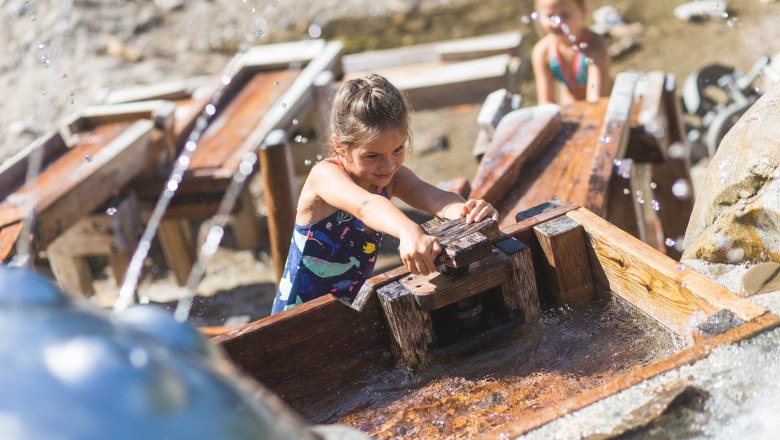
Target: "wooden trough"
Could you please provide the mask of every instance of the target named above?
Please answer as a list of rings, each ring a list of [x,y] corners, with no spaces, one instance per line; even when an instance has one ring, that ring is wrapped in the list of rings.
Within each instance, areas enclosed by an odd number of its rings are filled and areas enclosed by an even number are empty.
[[[703,358],[717,345],[737,341],[780,324],[780,318],[748,300],[735,296],[708,279],[688,269],[583,207],[554,200],[517,214],[517,221],[503,226],[491,242],[500,249],[500,242],[509,239],[526,244],[514,249],[529,249],[535,275],[530,278],[532,286],[518,287],[511,294],[524,299],[517,303],[527,323],[539,315],[533,304],[544,304],[551,299],[557,304],[581,306],[591,300],[595,291],[619,298],[666,329],[672,336],[687,342],[687,347],[670,357],[613,377],[605,386],[587,390],[560,402],[537,410],[504,408],[501,420],[522,420],[508,425],[492,422],[480,432],[520,434],[660,373]],[[309,404],[321,395],[336,396],[365,372],[403,362],[416,368],[425,368],[418,355],[428,356],[437,335],[427,321],[432,318],[423,311],[439,306],[424,299],[426,292],[439,291],[449,304],[475,292],[506,298],[510,290],[490,286],[507,286],[510,278],[530,280],[513,269],[502,272],[506,260],[495,251],[460,275],[434,274],[426,277],[409,275],[402,267],[376,276],[366,283],[353,304],[347,304],[327,295],[284,312],[246,325],[213,339],[241,369],[278,393],[295,408],[310,416]],[[403,322],[399,321],[399,306],[409,312]],[[728,314],[728,325],[718,325],[718,318]],[[410,341],[418,346],[403,345]]]

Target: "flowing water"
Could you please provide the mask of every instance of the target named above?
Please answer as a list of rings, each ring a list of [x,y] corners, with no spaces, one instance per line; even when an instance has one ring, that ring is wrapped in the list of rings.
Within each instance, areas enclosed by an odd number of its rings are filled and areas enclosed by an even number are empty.
[[[667,356],[679,349],[678,343],[656,324],[638,315],[619,301],[602,298],[578,312],[567,307],[547,310],[538,323],[518,328],[496,338],[488,345],[437,359],[434,365],[417,373],[401,367],[375,370],[356,380],[349,389],[326,396],[312,396],[302,411],[309,417],[320,422],[348,424],[379,438],[469,438],[503,423],[519,420],[524,415],[605,383],[619,373],[648,364]]]

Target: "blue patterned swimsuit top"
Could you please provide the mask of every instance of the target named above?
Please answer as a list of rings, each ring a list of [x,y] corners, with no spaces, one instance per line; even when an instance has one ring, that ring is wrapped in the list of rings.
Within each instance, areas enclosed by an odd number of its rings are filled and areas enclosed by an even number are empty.
[[[345,211],[338,211],[308,227],[295,224],[286,264],[273,305],[272,315],[329,293],[351,302],[355,297],[363,284],[372,274],[376,259],[378,246],[383,234],[368,230],[363,222]],[[384,188],[378,191],[384,197],[389,196]]]
[[[551,50],[551,55],[549,60],[550,68],[555,78],[562,82],[567,88],[571,89],[575,84],[583,86],[587,84],[588,65],[586,57],[582,50],[578,50],[571,70],[564,68],[557,42]]]

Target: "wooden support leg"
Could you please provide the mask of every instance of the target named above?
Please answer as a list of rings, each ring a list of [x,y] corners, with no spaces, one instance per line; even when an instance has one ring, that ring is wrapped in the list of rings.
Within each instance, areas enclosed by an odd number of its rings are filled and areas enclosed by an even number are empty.
[[[612,224],[634,236],[640,238],[639,229],[637,219],[637,213],[634,205],[635,201],[635,196],[631,187],[631,179],[634,172],[634,162],[630,159],[623,159],[615,163],[613,174],[610,180],[609,184],[606,219]]]
[[[60,287],[65,291],[71,293],[80,293],[88,296],[94,294],[93,281],[88,263],[85,257],[54,251],[49,251],[48,256],[49,262]]]
[[[494,247],[508,257],[509,275],[509,280],[501,286],[501,294],[506,308],[513,314],[518,313],[523,315],[525,324],[537,321],[540,315],[540,306],[532,258],[531,249],[520,241],[511,237],[495,243]]]
[[[558,304],[568,304],[575,307],[584,306],[593,300],[594,291],[591,273],[585,246],[584,229],[579,223],[567,217],[559,217],[534,227],[534,232],[541,246],[546,262],[546,267],[542,268],[544,281],[548,286]]]
[[[631,180],[632,199],[634,204],[639,232],[639,238],[643,241],[661,252],[665,252],[664,235],[663,228],[659,212],[661,206],[659,201],[655,199],[655,190],[653,189],[652,172],[653,165],[649,163],[635,163],[632,171]]]
[[[113,242],[110,247],[108,255],[111,268],[116,282],[118,286],[122,284],[132,255],[137,245],[141,230],[141,223],[139,209],[137,199],[135,193],[130,193],[117,205],[115,214],[110,217],[111,227],[111,232],[113,232]]]
[[[261,243],[260,232],[260,223],[255,206],[255,202],[249,190],[245,185],[239,198],[239,209],[233,215],[232,222],[234,236],[238,247],[244,249],[253,249],[259,247]]]
[[[281,279],[283,272],[292,234],[295,217],[295,210],[296,200],[294,188],[294,174],[291,153],[283,130],[279,129],[271,132],[266,138],[260,150],[260,168],[263,178],[265,198],[268,211],[268,225],[271,249],[277,280]]]
[[[187,220],[171,219],[167,220],[163,220],[160,224],[157,235],[164,254],[169,266],[173,271],[178,283],[183,286],[186,282],[196,257],[194,245],[194,240]]]
[[[396,281],[379,288],[377,292],[380,303],[385,313],[393,340],[393,346],[397,356],[410,366],[422,366],[428,363],[429,357],[427,345],[435,339],[432,321],[429,313],[417,307],[413,295],[400,283]]]
[[[313,81],[316,106],[315,130],[320,145],[326,145],[328,140],[330,119],[330,112],[333,99],[336,93],[334,86],[334,74],[330,71],[326,70],[317,75]]]

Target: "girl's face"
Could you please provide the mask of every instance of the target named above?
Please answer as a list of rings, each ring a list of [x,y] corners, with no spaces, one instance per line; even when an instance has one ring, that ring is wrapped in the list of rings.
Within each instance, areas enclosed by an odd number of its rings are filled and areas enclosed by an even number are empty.
[[[345,168],[359,186],[369,190],[373,187],[384,187],[390,184],[395,174],[403,164],[406,154],[406,134],[400,130],[389,130],[381,133],[370,142],[354,148],[337,147],[336,152],[339,156]]]
[[[585,25],[585,9],[573,0],[537,0],[535,4],[536,6],[536,11],[539,15],[539,23],[545,32],[553,34],[560,39],[565,40],[569,43],[574,43],[568,40],[569,35],[579,36]]]

